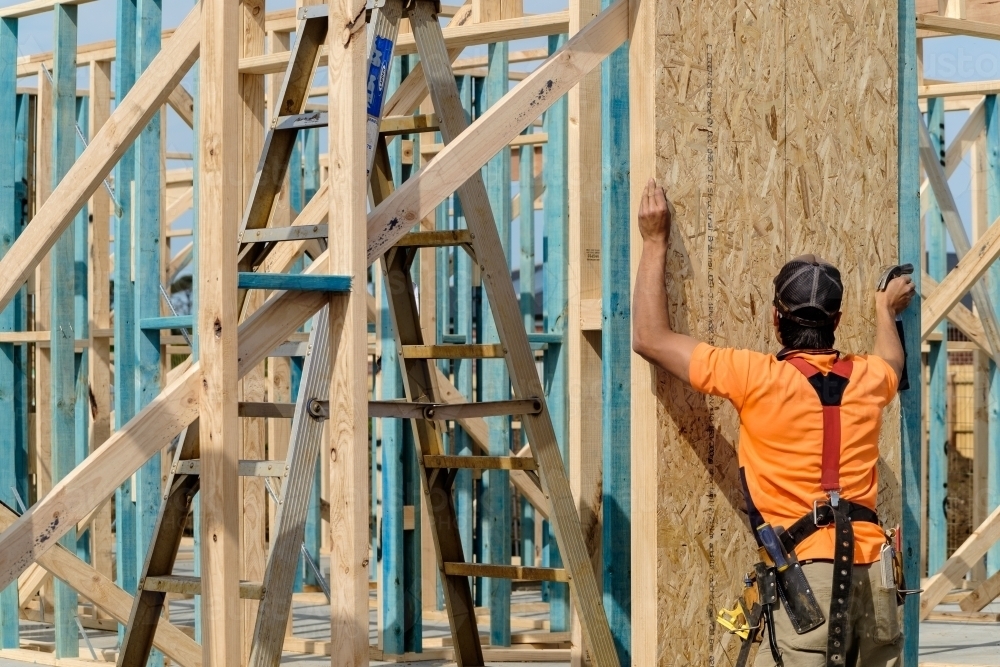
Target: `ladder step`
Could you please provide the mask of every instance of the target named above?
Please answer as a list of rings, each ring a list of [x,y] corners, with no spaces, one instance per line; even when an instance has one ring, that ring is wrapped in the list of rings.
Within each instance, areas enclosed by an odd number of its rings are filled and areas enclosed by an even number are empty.
[[[250,402],[245,402],[241,401],[238,405],[238,412],[240,417],[257,418],[278,418],[291,419],[294,415],[295,403]]]
[[[379,131],[382,135],[389,136],[439,131],[438,120],[434,113],[414,116],[397,116],[384,118],[380,124]],[[297,130],[328,126],[328,113],[320,111],[306,113],[280,116],[274,120],[272,128],[276,131]]]
[[[282,477],[286,472],[287,466],[285,461],[277,460],[239,460],[239,475],[246,477]],[[177,462],[174,474],[191,475],[200,475],[200,459],[189,459]]]
[[[381,121],[379,128],[380,135],[388,136],[392,136],[404,134],[410,134],[426,132],[435,132],[439,130],[438,117],[434,114],[422,114],[424,115],[406,116],[396,116],[384,117]]]
[[[346,292],[351,291],[351,280],[350,276],[326,274],[293,274],[246,272],[239,272],[238,277],[238,289],[260,289],[271,290],[304,291]]]
[[[538,399],[514,399],[516,400],[466,403],[416,403],[404,401],[369,401],[369,416],[375,418],[425,419],[448,420],[497,416],[532,414],[539,414],[542,409],[542,402]]]
[[[533,458],[527,456],[523,457],[513,456],[463,456],[441,455],[423,455],[423,467],[432,469],[441,468],[452,469],[456,468],[471,469],[506,470],[537,470],[537,464]]]
[[[165,576],[148,576],[140,584],[141,590],[192,595],[201,595],[201,577],[174,575],[167,575]],[[264,587],[262,582],[240,581],[240,598],[262,600],[264,593]]]
[[[447,230],[412,232],[406,234],[396,243],[396,247],[443,247],[472,244],[473,238],[469,230],[464,229],[460,230]]]
[[[276,117],[273,122],[272,127],[273,131],[282,131],[307,129],[328,126],[328,112],[316,111],[305,113],[295,114]]]
[[[263,243],[293,241],[312,239],[328,239],[328,225],[323,225],[302,225],[279,227],[271,227],[245,230],[240,239],[240,243]]]
[[[503,358],[505,350],[502,344],[487,344],[483,345],[467,344],[451,345],[401,345],[401,356],[405,359],[460,359],[483,358]]]
[[[444,574],[450,576],[465,576],[508,579],[520,581],[539,581],[568,582],[569,578],[565,569],[559,568],[546,568],[474,563],[446,562],[444,566]]]

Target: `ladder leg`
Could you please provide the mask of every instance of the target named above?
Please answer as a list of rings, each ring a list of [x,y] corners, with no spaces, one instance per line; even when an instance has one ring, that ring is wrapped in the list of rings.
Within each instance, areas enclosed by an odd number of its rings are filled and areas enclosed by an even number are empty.
[[[583,537],[579,519],[547,407],[538,414],[523,416],[522,421],[551,504],[550,518],[570,580],[573,597],[594,664],[600,667],[618,667],[618,659],[597,583]],[[476,255],[499,335],[507,351],[506,358],[514,393],[517,398],[544,397],[544,392],[539,379],[496,227],[481,175],[477,172],[458,191],[470,230],[475,238]],[[468,126],[433,5],[430,0],[417,0],[410,14],[415,39],[439,122],[443,141],[447,144]]]
[[[430,526],[434,539],[446,606],[454,643],[456,661],[459,667],[479,666],[484,664],[473,600],[468,576],[444,574],[444,562],[465,562],[451,490],[451,478],[440,470],[424,469],[422,455],[444,455],[440,433],[436,422],[420,419],[411,422],[419,446],[421,473],[425,504],[429,511]],[[392,249],[383,259],[390,309],[399,345],[422,345],[423,341],[406,249]],[[404,387],[408,401],[438,399],[431,360],[399,358],[404,370]]]
[[[161,505],[160,512],[154,531],[153,542],[150,546],[130,615],[118,660],[119,667],[145,667],[153,645],[153,638],[162,613],[166,596],[166,592],[144,590],[143,585],[147,577],[171,574],[191,508],[193,498],[199,487],[199,476],[190,474],[176,474],[172,471],[167,480],[167,495]],[[174,458],[174,470],[180,461],[199,458],[198,419],[188,427]]]
[[[291,614],[293,582],[303,540],[306,516],[313,484],[313,476],[323,437],[323,421],[310,415],[308,406],[313,399],[325,401],[329,396],[330,374],[329,325],[328,307],[324,307],[316,315],[310,337],[310,352],[305,361],[301,386],[293,420],[292,431],[275,522],[270,536],[271,550],[263,580],[265,594],[259,605],[249,663],[250,667],[276,667],[280,662],[287,621]]]

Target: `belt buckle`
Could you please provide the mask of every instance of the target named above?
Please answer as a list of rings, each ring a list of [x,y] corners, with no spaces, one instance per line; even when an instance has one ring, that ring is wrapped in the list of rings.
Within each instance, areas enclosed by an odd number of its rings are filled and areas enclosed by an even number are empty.
[[[829,521],[826,523],[820,524],[819,521],[818,508],[821,502],[825,505],[829,505],[824,501],[819,500],[821,499],[815,499],[813,502],[813,516],[814,524],[818,527],[824,527],[830,525]]]

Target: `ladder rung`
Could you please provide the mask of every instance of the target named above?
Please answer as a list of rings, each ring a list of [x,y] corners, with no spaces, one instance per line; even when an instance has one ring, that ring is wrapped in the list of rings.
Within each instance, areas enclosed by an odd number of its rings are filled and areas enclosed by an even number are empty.
[[[504,347],[500,344],[477,345],[473,344],[457,345],[401,345],[402,357],[406,359],[459,359],[482,358],[504,358]]]
[[[504,470],[537,470],[537,465],[534,459],[530,457],[506,456],[462,456],[440,455],[423,455],[423,467],[435,469],[440,468],[452,469],[456,468],[473,469]]]
[[[559,568],[545,568],[473,563],[448,562],[444,564],[444,575],[455,576],[466,576],[508,579],[522,581],[541,581],[568,582],[569,578],[565,569]]]
[[[405,116],[396,116],[386,117],[382,119],[379,127],[380,134],[387,136],[392,136],[404,134],[410,134],[426,132],[433,132],[439,130],[438,119],[435,114],[423,114],[425,115]]]
[[[297,114],[276,117],[271,128],[276,131],[296,130],[320,127],[326,127],[328,124],[328,112],[317,111],[313,112]]]
[[[145,578],[140,585],[141,590],[182,594],[187,595],[201,595],[201,577],[177,575],[168,575],[166,576],[150,576]],[[264,594],[264,587],[262,582],[240,581],[240,598],[245,599],[262,599]]]
[[[241,401],[238,405],[239,417],[260,418],[278,418],[291,419],[294,415],[295,403],[252,402],[245,402]]]
[[[539,414],[542,409],[542,402],[538,399],[517,399],[506,401],[459,403],[416,403],[399,400],[385,401],[369,401],[369,417],[378,418],[421,419],[448,420],[483,417],[531,414]]]
[[[328,239],[328,225],[323,225],[300,225],[280,227],[271,227],[245,230],[240,239],[240,243],[262,243],[292,241],[311,239]]]
[[[442,247],[471,244],[473,240],[470,230],[447,230],[412,232],[405,235],[396,243],[396,247]]]
[[[280,477],[284,475],[287,467],[285,461],[277,460],[239,460],[239,475],[246,477]],[[189,459],[178,461],[174,474],[195,475],[200,475],[200,459]]]

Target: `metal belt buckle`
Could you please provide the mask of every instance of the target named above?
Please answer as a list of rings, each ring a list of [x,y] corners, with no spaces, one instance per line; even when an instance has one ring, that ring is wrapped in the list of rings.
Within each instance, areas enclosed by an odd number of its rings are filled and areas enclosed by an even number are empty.
[[[824,527],[831,524],[827,523],[821,524],[819,522],[818,508],[822,500],[817,499],[813,501],[813,514],[814,524],[818,527]],[[824,500],[823,502],[824,506],[826,503]]]

